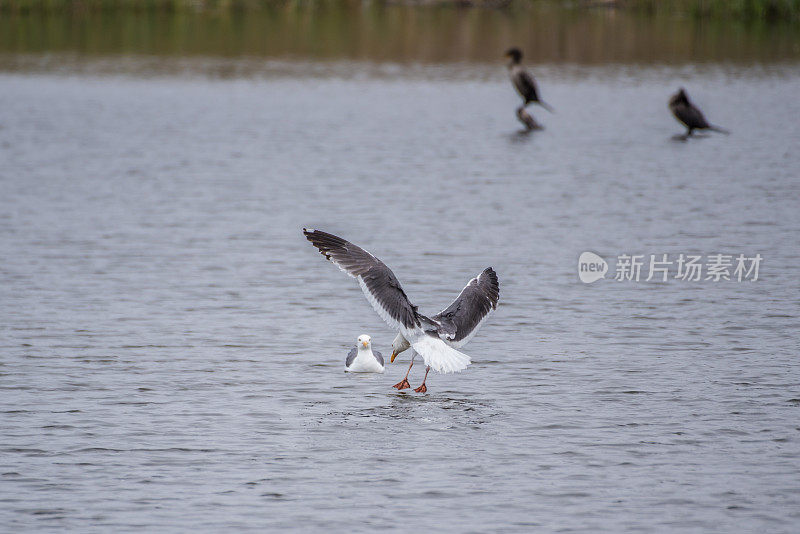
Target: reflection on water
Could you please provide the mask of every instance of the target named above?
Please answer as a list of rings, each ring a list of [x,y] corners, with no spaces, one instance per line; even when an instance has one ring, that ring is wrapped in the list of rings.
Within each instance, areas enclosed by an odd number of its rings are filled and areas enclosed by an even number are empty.
[[[420,7],[378,4],[309,2],[278,5],[255,11],[206,11],[175,13],[120,12],[96,13],[7,14],[0,18],[0,68],[7,70],[30,68],[32,64],[14,55],[51,53],[92,57],[113,55],[250,57],[286,60],[301,57],[314,60],[357,60],[394,63],[497,62],[503,50],[513,43],[523,48],[530,63],[578,63],[582,64],[655,62],[668,63],[729,61],[744,63],[797,61],[800,57],[800,34],[796,26],[753,24],[663,16],[647,16],[623,10],[603,9],[564,9],[549,3],[515,4],[509,9],[460,9],[452,7]]]

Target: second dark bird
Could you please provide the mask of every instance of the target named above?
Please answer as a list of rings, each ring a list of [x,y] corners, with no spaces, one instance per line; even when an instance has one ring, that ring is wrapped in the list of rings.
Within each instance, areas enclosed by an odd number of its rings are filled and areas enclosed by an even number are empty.
[[[686,92],[682,87],[680,90],[669,99],[669,108],[677,120],[682,123],[687,127],[687,132],[684,137],[692,136],[694,130],[702,130],[707,129],[726,134],[730,133],[726,130],[708,123],[701,111],[690,101]]]

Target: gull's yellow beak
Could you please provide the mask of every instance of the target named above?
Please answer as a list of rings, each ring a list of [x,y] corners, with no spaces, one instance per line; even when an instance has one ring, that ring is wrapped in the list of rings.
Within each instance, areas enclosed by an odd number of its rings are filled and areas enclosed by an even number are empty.
[[[393,363],[397,355],[397,353],[393,351],[390,359],[390,363]]]
[[[363,347],[366,348],[368,347],[368,343],[365,341],[363,342],[362,343]]]

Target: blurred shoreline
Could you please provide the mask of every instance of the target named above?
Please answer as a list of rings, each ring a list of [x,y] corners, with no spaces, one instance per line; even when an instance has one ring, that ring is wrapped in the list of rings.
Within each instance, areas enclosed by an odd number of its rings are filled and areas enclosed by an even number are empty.
[[[135,55],[85,55],[70,53],[30,54],[0,54],[0,76],[8,74],[96,77],[132,77],[141,79],[164,78],[190,78],[220,80],[336,79],[341,80],[391,80],[493,83],[498,82],[507,83],[505,69],[502,64],[457,62],[432,64],[416,62],[377,62],[365,60],[292,60],[245,57],[236,58],[199,56],[191,57]],[[793,79],[800,76],[800,62],[783,62],[758,64],[722,63],[695,64],[633,63],[586,64],[563,63],[540,63],[535,65],[537,74],[552,82],[616,78],[633,81],[705,78],[760,78]]]
[[[524,49],[526,64],[576,64],[580,65],[733,63],[743,65],[800,63],[800,32],[794,24],[749,23],[719,19],[701,19],[656,13],[646,15],[630,10],[608,9],[565,9],[551,2],[536,2],[506,9],[465,9],[382,4],[309,2],[300,4],[276,4],[254,11],[196,9],[188,12],[128,11],[38,12],[17,13],[0,17],[0,55],[5,56],[3,71],[31,63],[30,56],[40,56],[34,63],[47,64],[49,57],[85,59],[120,56],[151,57],[200,57],[323,62],[338,61],[409,64],[504,64],[503,53],[511,45]]]
[[[435,8],[474,8],[510,10],[524,10],[543,6],[574,11],[593,9],[624,11],[652,14],[671,14],[703,18],[718,18],[800,23],[800,0],[552,0],[384,0],[380,1],[346,0],[337,4],[368,8],[379,6],[397,6]],[[324,8],[326,3],[316,0],[301,1],[297,0],[0,0],[0,12],[17,13],[72,13],[129,11],[138,12],[158,11],[163,12],[231,11],[248,12],[276,9],[287,9]]]

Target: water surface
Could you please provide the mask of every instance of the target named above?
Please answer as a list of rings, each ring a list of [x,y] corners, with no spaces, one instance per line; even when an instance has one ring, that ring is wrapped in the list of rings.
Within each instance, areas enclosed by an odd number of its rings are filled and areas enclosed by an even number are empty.
[[[0,75],[0,419],[0,521],[9,531],[207,531],[436,529],[447,532],[575,531],[580,532],[795,532],[800,518],[798,291],[800,72],[794,67],[689,66],[652,68],[551,66],[537,68],[543,94],[558,113],[532,109],[546,130],[522,135],[513,113],[518,101],[499,66],[400,67],[310,62],[323,75],[273,70],[252,77],[156,76],[149,77],[8,73]],[[466,351],[475,363],[460,375],[431,375],[427,396],[393,390],[408,362],[403,356],[379,376],[346,376],[342,362],[359,334],[367,333],[385,354],[392,337],[351,280],[327,262],[302,238],[302,226],[325,229],[357,242],[388,262],[423,313],[443,309],[468,279],[491,264],[501,276],[501,305]],[[757,282],[617,282],[609,278],[587,286],[577,280],[577,257],[587,249],[611,259],[622,253],[760,253],[765,259]],[[682,83],[711,119],[734,133],[681,142],[671,138],[682,131],[666,110],[666,98]]]

